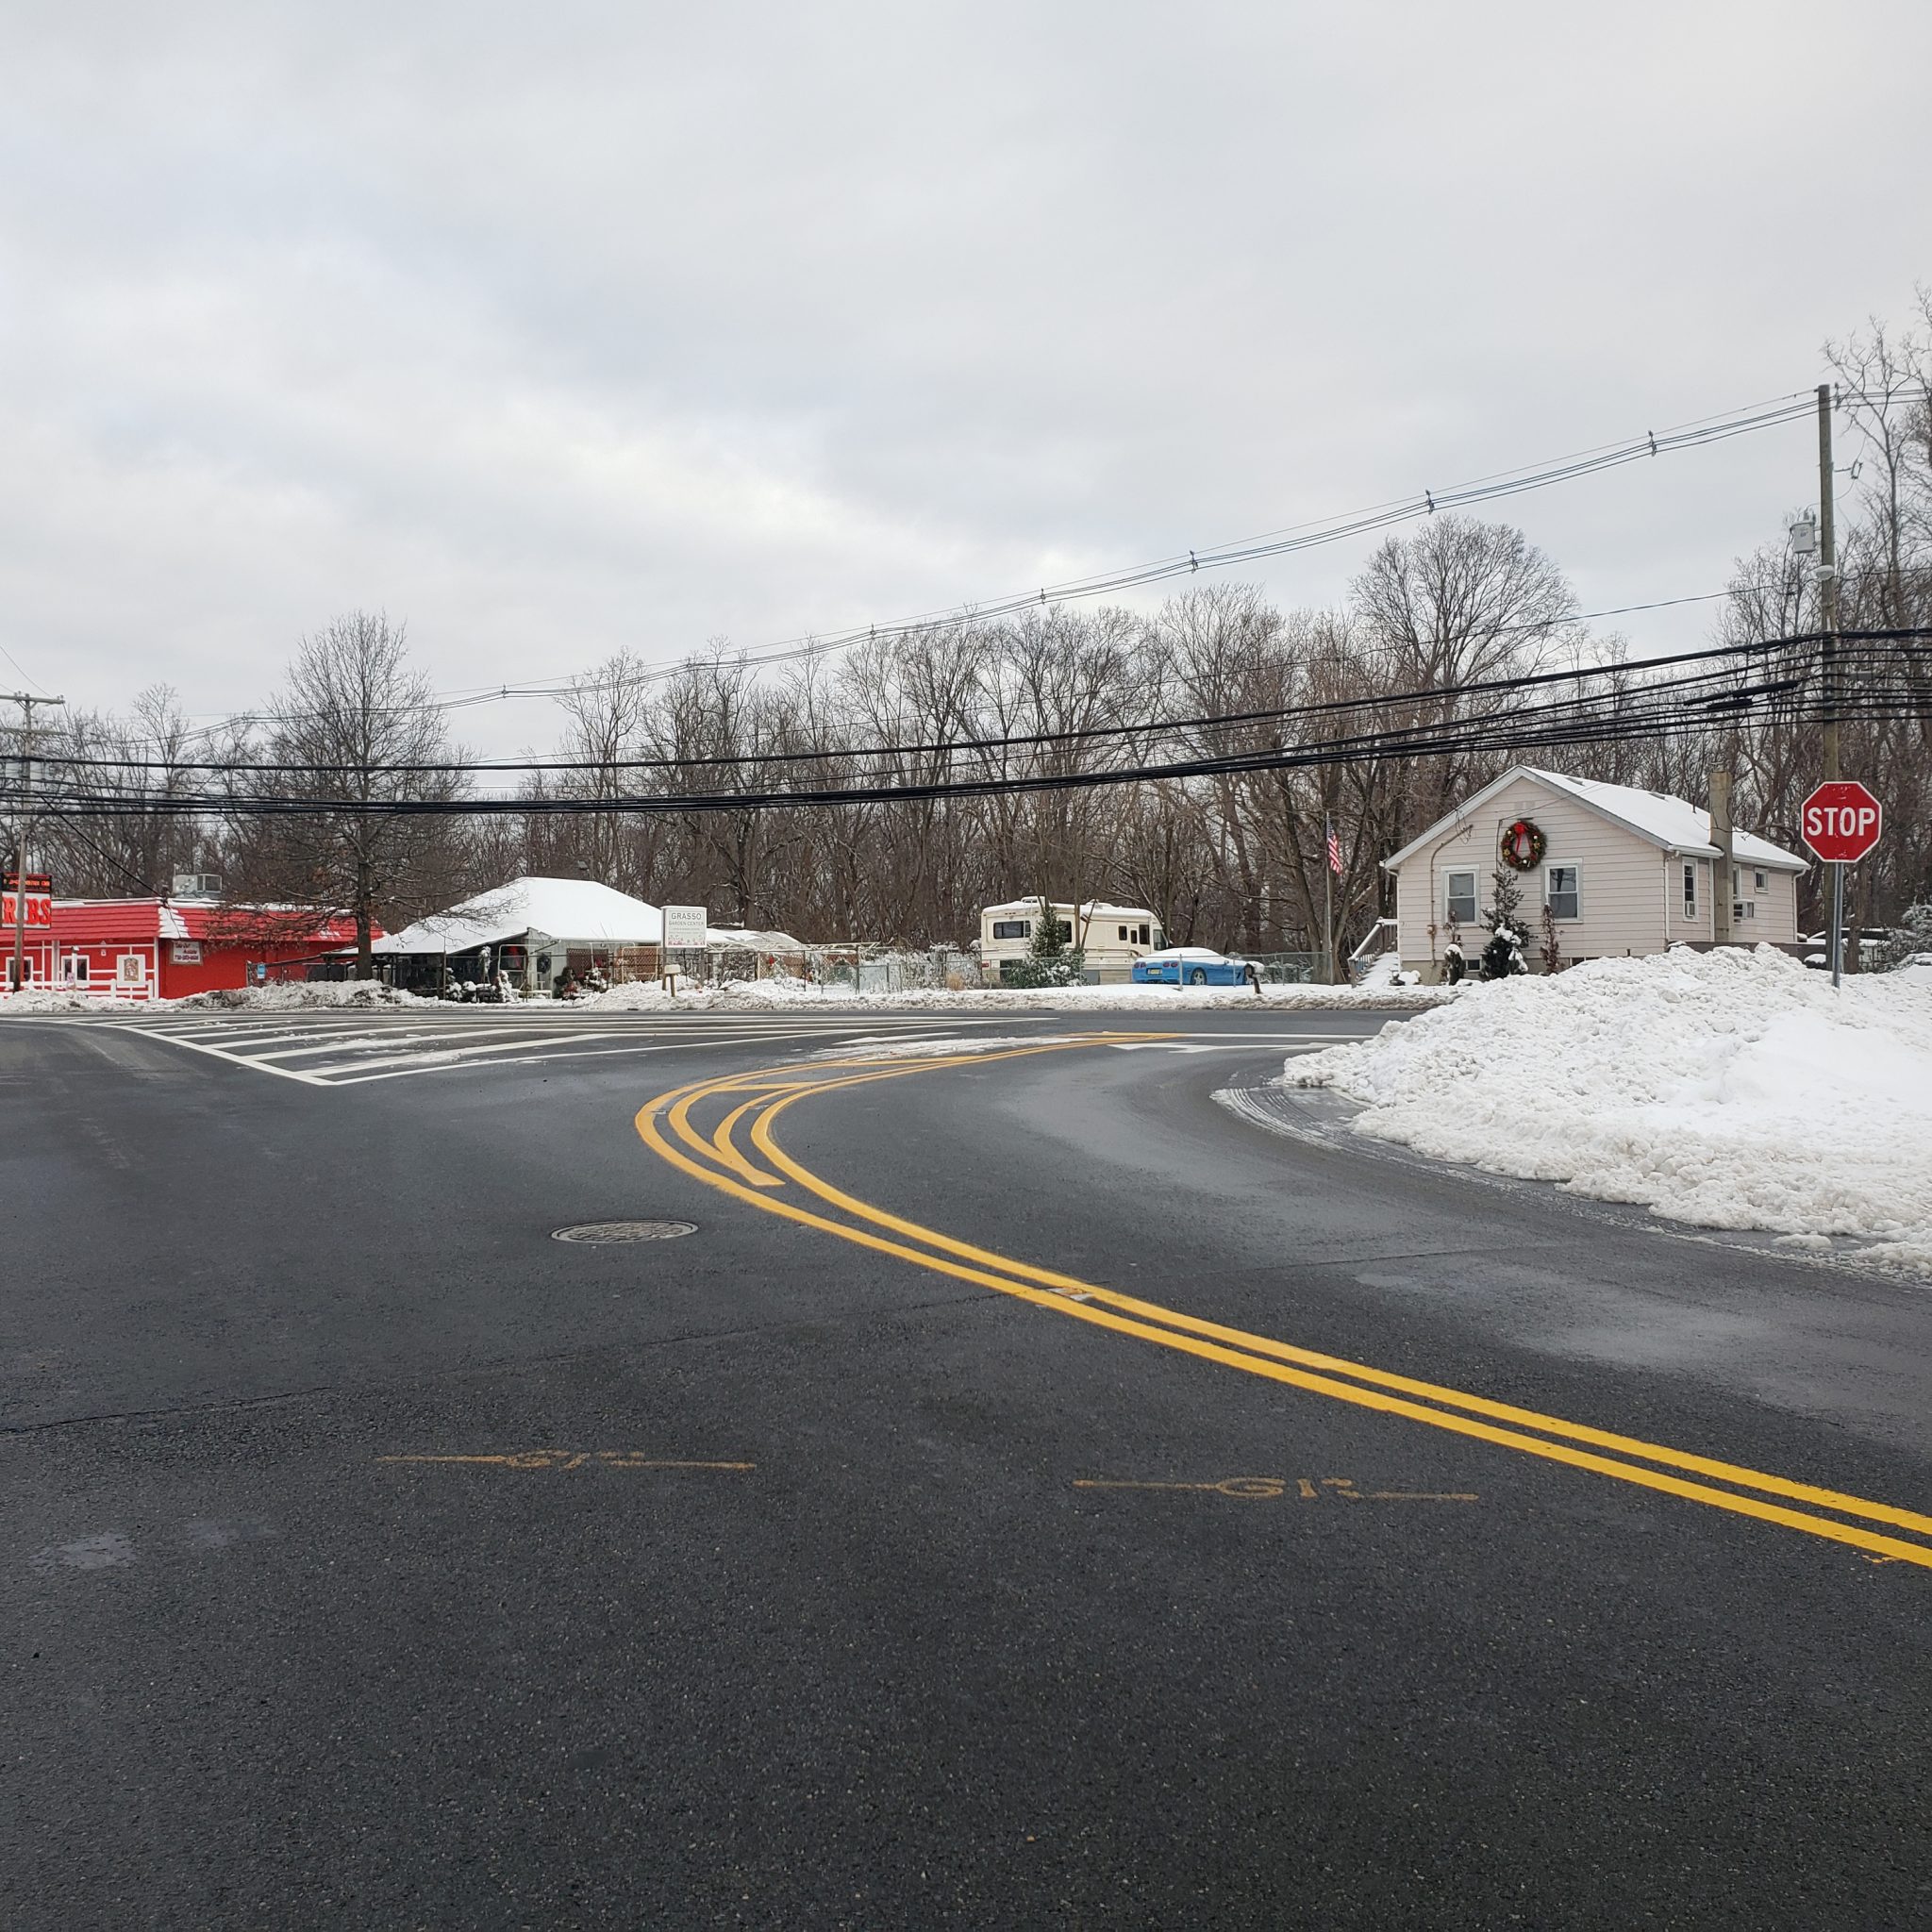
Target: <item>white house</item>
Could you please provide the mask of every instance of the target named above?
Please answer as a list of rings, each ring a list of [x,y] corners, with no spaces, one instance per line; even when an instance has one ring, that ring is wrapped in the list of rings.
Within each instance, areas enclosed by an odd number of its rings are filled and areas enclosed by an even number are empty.
[[[622,977],[656,977],[659,969],[663,926],[661,909],[594,881],[525,876],[476,896],[375,942],[374,953],[391,961],[394,984],[418,991],[435,991],[448,978],[495,979],[500,974],[525,992],[547,992],[567,969],[579,977],[591,970],[617,971]]]
[[[1164,944],[1157,915],[1147,908],[1091,902],[1053,902],[1051,915],[1070,931],[1069,944],[1083,949],[1088,978],[1097,974],[1105,981],[1125,981],[1134,960]],[[1030,952],[1036,926],[1041,918],[1041,900],[1033,897],[983,908],[978,953],[983,970],[991,977],[999,978],[1003,962],[1024,958]]]
[[[1473,963],[1487,935],[1480,920],[1512,830],[1529,963],[1539,966],[1547,905],[1563,962],[1660,952],[1674,943],[1714,941],[1713,888],[1720,857],[1706,811],[1675,796],[1517,766],[1470,796],[1457,809],[1383,862],[1397,884],[1396,941],[1403,966],[1437,981],[1453,937]],[[1809,861],[1747,832],[1733,832],[1733,940],[1790,945],[1798,941],[1795,889]]]

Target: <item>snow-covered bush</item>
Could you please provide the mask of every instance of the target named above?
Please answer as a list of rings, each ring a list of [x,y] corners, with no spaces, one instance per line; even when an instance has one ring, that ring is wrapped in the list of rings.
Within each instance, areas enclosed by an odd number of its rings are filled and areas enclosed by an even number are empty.
[[[1492,899],[1482,920],[1490,934],[1481,956],[1481,973],[1485,980],[1496,980],[1528,973],[1524,954],[1524,936],[1520,916],[1522,893],[1511,872],[1499,866],[1492,875]]]

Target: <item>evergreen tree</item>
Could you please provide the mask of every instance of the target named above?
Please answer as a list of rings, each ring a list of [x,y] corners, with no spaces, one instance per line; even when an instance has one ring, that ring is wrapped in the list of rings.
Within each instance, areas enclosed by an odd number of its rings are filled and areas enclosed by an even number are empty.
[[[1038,904],[1026,959],[1008,961],[1002,973],[1003,984],[1031,988],[1067,986],[1081,983],[1085,952],[1070,945],[1071,927],[1055,916],[1050,901],[1043,894]]]
[[[1522,891],[1509,869],[1499,866],[1492,875],[1492,895],[1491,905],[1482,917],[1490,935],[1479,959],[1483,979],[1495,980],[1527,973],[1524,951],[1524,936],[1520,918]]]

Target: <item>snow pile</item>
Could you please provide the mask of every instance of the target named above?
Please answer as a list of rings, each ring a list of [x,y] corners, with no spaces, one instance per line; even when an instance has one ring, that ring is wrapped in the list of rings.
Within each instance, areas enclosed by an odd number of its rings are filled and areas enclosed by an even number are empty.
[[[1854,976],[1835,994],[1826,977],[1769,948],[1592,961],[1551,977],[1516,978],[1475,987],[1450,1007],[1358,1041],[1287,1062],[1289,1085],[1331,1087],[1368,1104],[1356,1131],[1506,1174],[1554,1181],[1591,1197],[1646,1205],[1662,1216],[1714,1228],[1769,1230],[1821,1248],[1828,1236],[1860,1237],[1879,1244],[1867,1254],[1932,1273],[1932,983],[1914,972]]]
[[[170,1001],[149,1002],[156,1008],[177,1010],[235,1009],[270,1011],[415,1006],[447,1006],[448,1002],[426,1000],[371,979],[269,984],[241,989],[220,989]]]
[[[1215,989],[1127,984],[1032,989],[907,990],[902,991],[856,993],[849,986],[824,986],[781,975],[759,980],[733,982],[721,989],[665,993],[655,983],[629,983],[575,1001],[576,1008],[608,1011],[825,1009],[841,1013],[1019,1010],[1070,1012],[1132,1011],[1145,1016],[1181,1009],[1338,1008],[1360,1007],[1388,1009],[1431,1008],[1456,996],[1451,988],[1263,985],[1258,995],[1247,988]]]
[[[107,1001],[78,991],[44,989],[29,989],[11,992],[0,991],[0,1013],[9,1014],[78,1012],[95,1009],[107,1005]]]

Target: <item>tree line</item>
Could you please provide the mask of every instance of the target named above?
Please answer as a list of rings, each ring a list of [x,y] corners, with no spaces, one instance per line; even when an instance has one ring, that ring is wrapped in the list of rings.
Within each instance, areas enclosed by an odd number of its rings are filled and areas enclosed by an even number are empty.
[[[63,894],[166,891],[175,872],[218,872],[231,899],[312,906],[391,927],[522,874],[591,877],[652,902],[705,903],[715,922],[784,929],[814,941],[957,942],[976,934],[979,907],[1029,894],[1149,906],[1172,939],[1259,953],[1319,950],[1330,827],[1342,863],[1332,882],[1338,956],[1391,908],[1380,861],[1517,758],[1483,740],[1521,695],[1479,687],[1570,666],[1601,667],[1607,690],[1641,694],[1650,675],[1621,637],[1591,630],[1560,567],[1510,525],[1443,515],[1375,550],[1338,608],[1281,611],[1248,585],[1206,585],[1147,611],[1053,607],[991,622],[960,621],[773,667],[717,643],[668,670],[624,651],[569,685],[553,768],[523,774],[518,810],[479,817],[442,812],[487,784],[467,763],[397,627],[378,614],[351,613],[299,642],[284,682],[261,716],[197,735],[165,686],[143,691],[125,714],[75,713],[57,748],[101,762],[72,769],[66,790],[126,799],[125,816],[48,815],[35,839]],[[1932,625],[1932,307],[1921,327],[1900,333],[1878,324],[1829,349],[1860,470],[1840,510],[1840,625],[1847,630]],[[1774,701],[1541,750],[1524,761],[1705,801],[1711,770],[1733,771],[1736,823],[1798,850],[1798,806],[1821,772],[1817,719]],[[1886,923],[1932,891],[1932,695],[1844,723],[1842,766],[1887,800],[1888,838],[1853,881],[1856,918]],[[1715,641],[1797,637],[1820,625],[1816,577],[1780,531],[1735,565]],[[781,794],[1060,776],[1257,750],[1281,762],[1075,790],[792,805]],[[1291,759],[1337,729],[1329,707],[1379,699],[1378,721],[1449,729],[1442,752],[1383,745],[1308,769]],[[696,814],[629,808],[626,798],[720,791],[780,794],[779,801]],[[207,809],[180,818],[172,803],[208,791],[207,759],[225,766]],[[264,786],[282,803],[330,801],[316,818],[264,808]],[[1819,920],[1816,875],[1800,918]]]

